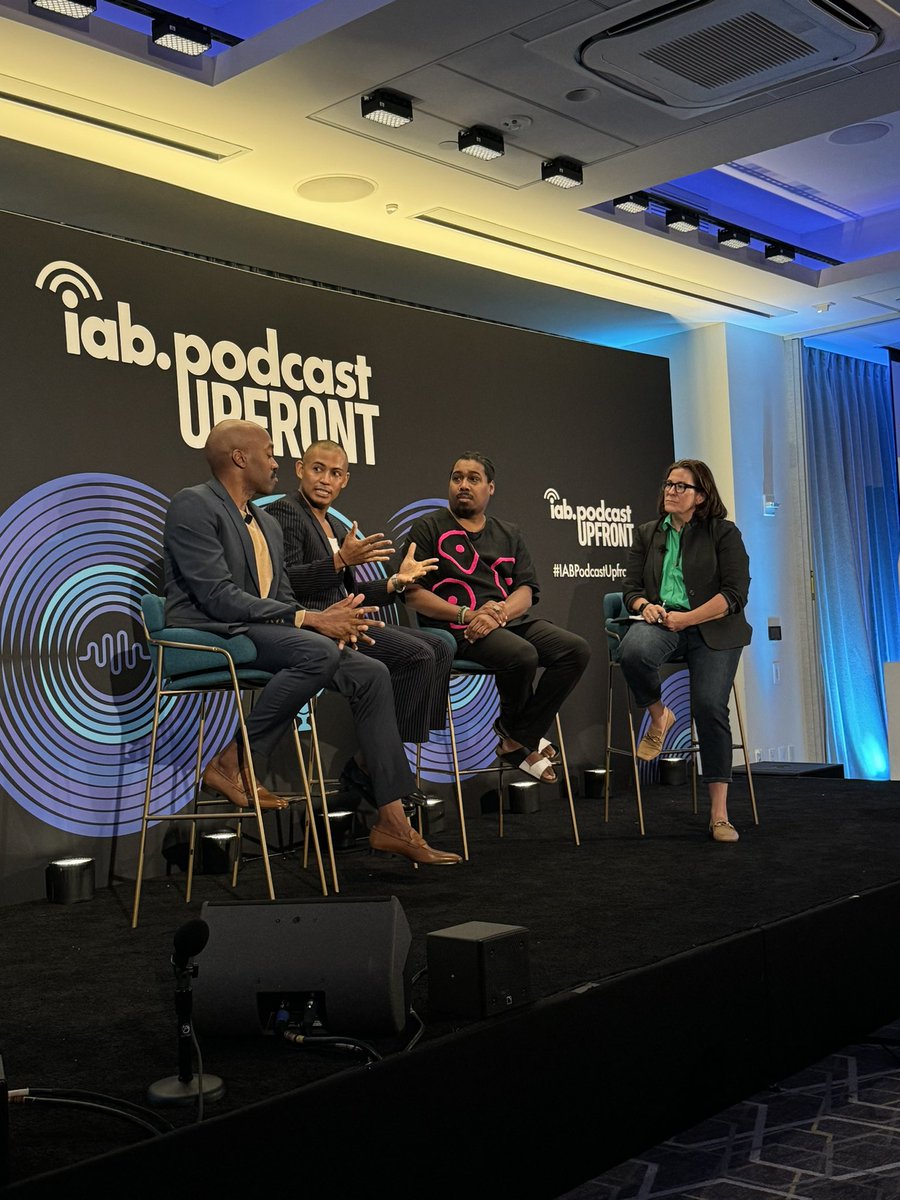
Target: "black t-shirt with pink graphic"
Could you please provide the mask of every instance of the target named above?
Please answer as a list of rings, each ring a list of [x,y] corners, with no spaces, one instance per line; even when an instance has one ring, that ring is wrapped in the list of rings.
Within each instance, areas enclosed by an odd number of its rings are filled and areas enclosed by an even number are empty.
[[[503,600],[522,585],[532,588],[532,604],[538,603],[539,587],[531,557],[517,525],[487,516],[485,527],[478,533],[467,532],[448,509],[416,520],[407,541],[416,542],[416,559],[437,557],[439,567],[422,581],[435,595],[454,605],[476,609],[488,600]],[[440,626],[448,624],[419,614],[419,621],[424,626]],[[450,630],[461,632],[461,626],[450,622]],[[525,618],[521,617],[509,621],[510,627]]]

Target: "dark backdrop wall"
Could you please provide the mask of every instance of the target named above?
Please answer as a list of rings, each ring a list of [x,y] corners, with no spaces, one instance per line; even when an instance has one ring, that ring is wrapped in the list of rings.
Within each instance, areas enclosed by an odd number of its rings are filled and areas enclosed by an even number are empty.
[[[591,669],[564,713],[570,757],[575,766],[596,763],[603,750],[605,652],[600,634],[599,600],[620,578],[634,523],[652,514],[659,478],[673,454],[668,364],[660,359],[312,287],[21,217],[0,215],[5,264],[0,351],[10,423],[2,487],[5,518],[0,536],[0,652],[5,702],[0,713],[0,901],[41,895],[46,858],[64,851],[91,853],[119,871],[132,854],[142,801],[150,716],[147,657],[138,630],[138,596],[158,586],[161,530],[167,499],[176,489],[206,477],[201,448],[210,424],[229,415],[257,420],[271,430],[281,464],[281,488],[292,487],[294,457],[312,438],[330,435],[347,448],[352,472],[340,512],[368,532],[383,528],[398,542],[417,515],[445,502],[448,471],[458,452],[477,448],[494,458],[498,475],[492,512],[522,524],[542,580],[541,613],[588,636],[595,651]],[[168,720],[155,812],[163,819],[189,801],[191,713]],[[473,699],[469,719],[484,735],[471,738],[471,765],[491,759],[484,697]],[[441,777],[441,746],[432,750],[426,773]],[[227,736],[227,718],[216,711],[213,739]]]

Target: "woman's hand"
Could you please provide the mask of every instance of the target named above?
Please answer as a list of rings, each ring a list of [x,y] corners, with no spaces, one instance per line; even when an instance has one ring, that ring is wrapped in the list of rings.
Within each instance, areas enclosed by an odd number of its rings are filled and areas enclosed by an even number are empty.
[[[664,605],[649,603],[644,606],[640,615],[646,623],[660,625],[664,623],[668,615]]]
[[[662,623],[665,628],[673,632],[679,633],[691,625],[690,614],[686,612],[671,612],[666,614],[665,620]]]

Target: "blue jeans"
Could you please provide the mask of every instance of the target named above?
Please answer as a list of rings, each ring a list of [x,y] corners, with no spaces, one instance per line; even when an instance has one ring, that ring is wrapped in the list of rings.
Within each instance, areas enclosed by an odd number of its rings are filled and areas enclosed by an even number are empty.
[[[712,649],[707,645],[697,627],[690,627],[679,633],[642,621],[630,624],[621,646],[618,663],[639,707],[645,708],[661,698],[660,667],[667,662],[684,661],[689,672],[692,709],[697,731],[704,781],[728,783],[732,780],[732,758],[733,742],[728,710],[730,695],[742,648]]]

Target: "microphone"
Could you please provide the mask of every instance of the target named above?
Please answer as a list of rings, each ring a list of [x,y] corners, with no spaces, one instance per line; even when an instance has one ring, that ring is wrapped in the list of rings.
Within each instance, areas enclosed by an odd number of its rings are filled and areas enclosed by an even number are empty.
[[[244,516],[244,520],[247,525],[251,524],[253,519],[252,514],[248,513]]]
[[[174,939],[174,951],[170,962],[177,971],[184,971],[188,966],[191,958],[200,953],[205,947],[209,938],[209,926],[203,919],[196,919],[188,922],[175,932]]]
[[[178,1074],[159,1080],[148,1088],[147,1099],[153,1105],[182,1104],[196,1098],[201,1105],[204,1099],[212,1101],[224,1096],[224,1083],[219,1077],[201,1073],[195,1078],[193,1067],[194,1032],[192,1014],[192,981],[198,970],[192,959],[206,947],[210,934],[206,920],[194,919],[181,926],[174,934],[171,961],[175,977],[175,1006],[177,1029]]]

